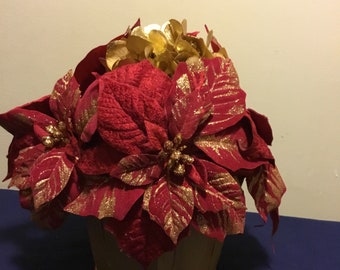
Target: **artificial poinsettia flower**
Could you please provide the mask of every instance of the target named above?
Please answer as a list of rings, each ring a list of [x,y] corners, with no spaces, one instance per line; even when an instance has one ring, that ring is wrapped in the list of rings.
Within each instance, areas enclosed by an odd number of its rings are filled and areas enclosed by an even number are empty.
[[[161,150],[162,146],[159,141],[167,139],[165,131],[166,121],[164,110],[164,94],[170,86],[171,80],[166,74],[155,68],[149,62],[142,62],[137,65],[128,65],[98,77],[88,88],[83,96],[83,100],[90,98],[96,100],[97,111],[88,118],[92,119],[95,115],[95,128],[91,127],[87,128],[91,120],[87,121],[86,126],[81,134],[87,129],[85,138],[90,141],[95,141],[96,146],[93,153],[82,147],[82,157],[86,156],[87,161],[95,160],[98,156],[103,157],[103,151],[109,149],[110,154],[117,158],[101,158],[106,162],[107,174],[111,171],[113,166],[123,157],[133,153],[152,152]],[[136,188],[119,180],[106,177],[97,179],[99,177],[89,178],[83,190],[75,200],[65,207],[66,211],[80,215],[93,215],[99,218],[112,217],[118,220],[124,219],[134,203],[144,194],[144,188]],[[98,166],[92,169],[87,166],[81,158],[77,166],[85,173],[89,175],[99,175],[95,170]],[[131,86],[126,83],[118,84],[114,88],[110,83],[113,77],[130,82]],[[100,137],[91,138],[98,129]],[[137,92],[138,87],[142,88],[146,91]],[[158,133],[154,132],[156,126],[159,126]],[[115,203],[124,200],[124,204]],[[126,108],[122,110],[119,103]],[[98,145],[98,139],[103,141]],[[115,107],[106,107],[110,106],[115,103]],[[80,100],[78,106],[82,107]],[[144,74],[138,77],[138,73]],[[103,205],[109,206],[104,209]]]
[[[78,140],[74,130],[73,115],[80,96],[78,84],[70,71],[57,82],[51,95],[12,110],[0,116],[1,125],[15,136],[9,149],[9,172],[7,178],[11,178],[10,186],[15,186],[20,189],[21,201],[23,206],[32,210],[34,218],[47,226],[55,227],[60,224],[64,215],[63,206],[78,194],[78,174],[75,165],[80,156]]]
[[[172,79],[147,61],[120,67],[99,77],[94,84],[98,92],[97,111],[98,131],[102,139],[109,145],[125,155],[117,164],[113,164],[110,176],[125,184],[134,195],[135,202],[143,196],[143,209],[148,212],[150,218],[160,226],[175,245],[180,235],[188,229],[192,223],[203,233],[222,241],[227,232],[242,232],[245,213],[243,192],[238,182],[233,177],[230,168],[211,161],[210,152],[204,153],[197,145],[204,140],[203,138],[224,132],[243,119],[246,115],[245,102],[245,93],[239,88],[237,76],[230,61],[219,58],[201,61],[197,59],[189,64],[181,63]],[[123,216],[117,216],[120,211],[113,210],[109,217],[124,221],[132,205],[127,204]],[[110,189],[114,199],[118,201],[119,195],[114,192],[115,188],[106,186],[101,201],[106,203]],[[215,229],[205,230],[207,223],[215,224]],[[98,216],[100,206],[90,213]],[[252,163],[245,160],[238,168],[248,167],[244,164]],[[230,159],[235,159],[233,153],[229,153]],[[237,138],[232,145],[237,148]],[[260,166],[257,162],[250,167]],[[124,243],[127,253],[131,252]],[[218,228],[217,224],[225,224]],[[103,205],[98,203],[89,205]]]

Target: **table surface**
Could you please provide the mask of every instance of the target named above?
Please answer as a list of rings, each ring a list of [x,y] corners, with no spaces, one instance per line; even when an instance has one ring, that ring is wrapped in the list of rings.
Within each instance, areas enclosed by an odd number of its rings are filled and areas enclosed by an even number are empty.
[[[264,224],[256,213],[247,213],[246,234],[240,235],[228,236],[225,241],[217,270],[237,269],[258,270],[266,269],[283,270],[340,270],[340,222],[322,221],[281,216],[279,229],[275,236],[271,236],[271,223]],[[84,218],[74,216],[70,216],[62,227],[56,230],[50,231],[40,230],[30,219],[30,213],[19,206],[18,191],[0,190],[0,270],[70,270],[93,270],[94,266]]]

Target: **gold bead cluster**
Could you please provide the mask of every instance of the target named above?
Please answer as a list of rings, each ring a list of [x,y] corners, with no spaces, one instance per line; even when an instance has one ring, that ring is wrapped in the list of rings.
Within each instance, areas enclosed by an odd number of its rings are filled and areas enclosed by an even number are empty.
[[[194,158],[189,155],[181,153],[188,147],[185,145],[181,145],[182,143],[182,138],[180,134],[179,134],[171,141],[169,140],[165,142],[163,146],[163,150],[160,152],[160,156],[161,160],[166,160],[165,163],[165,167],[168,175],[171,172],[177,176],[184,176],[185,172],[185,166],[186,164],[190,164],[194,162]]]
[[[42,138],[42,142],[46,147],[51,148],[57,145],[64,144],[68,143],[68,139],[66,135],[66,126],[64,122],[63,121],[59,121],[56,126],[54,125],[47,125],[45,129],[48,133],[49,134],[43,137]]]

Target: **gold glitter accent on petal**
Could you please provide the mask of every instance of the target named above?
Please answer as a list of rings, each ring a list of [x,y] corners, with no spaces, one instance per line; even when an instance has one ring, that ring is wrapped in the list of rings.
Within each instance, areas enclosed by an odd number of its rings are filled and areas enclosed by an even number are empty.
[[[188,95],[191,91],[191,89],[189,79],[187,74],[183,74],[180,78],[177,79],[176,84],[179,89],[184,93],[182,94]]]
[[[227,135],[221,138],[218,138],[214,135],[207,135],[209,136],[204,136],[200,137],[195,140],[195,144],[200,147],[205,148],[211,148],[217,155],[221,156],[221,151],[228,151],[236,160],[236,158],[237,157],[233,156],[233,152],[237,150],[237,146],[231,137]]]
[[[113,211],[115,208],[116,200],[115,196],[112,195],[114,194],[108,194],[104,196],[100,204],[98,211],[98,218],[100,219],[106,217],[112,216]]]

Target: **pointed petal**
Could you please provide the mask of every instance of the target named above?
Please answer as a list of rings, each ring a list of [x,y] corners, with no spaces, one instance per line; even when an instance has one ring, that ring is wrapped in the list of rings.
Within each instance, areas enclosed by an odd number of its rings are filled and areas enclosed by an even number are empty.
[[[105,70],[105,67],[101,64],[100,59],[104,59],[106,54],[106,45],[102,45],[95,48],[90,51],[85,57],[77,66],[75,70],[74,75],[76,79],[80,86],[80,89],[83,93],[91,83],[95,80],[95,75],[94,77],[93,73],[104,74]]]
[[[197,204],[195,202],[195,206],[199,211],[200,213],[204,213],[208,212],[221,214],[220,211],[226,211],[225,215],[229,215],[229,222],[233,222],[242,226],[244,221],[246,208],[245,205],[245,199],[243,191],[240,185],[232,176],[227,170],[211,162],[202,160],[201,161],[207,169],[208,177],[208,184],[203,191],[200,191]]]
[[[215,162],[221,166],[222,166],[233,171],[236,171],[242,169],[253,169],[263,164],[265,161],[250,161],[244,158],[240,152],[239,147],[240,144],[247,144],[248,139],[246,135],[242,129],[238,128],[236,129],[234,128],[219,134],[198,137],[195,142],[195,145],[200,149]]]
[[[248,112],[250,117],[253,121],[255,123],[256,129],[258,133],[261,137],[266,143],[267,145],[271,145],[273,138],[272,130],[267,117],[263,115],[258,113],[255,111],[251,109],[248,109],[247,112]]]
[[[30,179],[30,172],[36,160],[45,152],[45,147],[41,144],[36,145],[28,147],[20,151],[18,157],[15,159],[13,167],[14,167],[12,177],[9,186],[10,187],[14,186],[21,190],[27,189],[31,186]]]
[[[64,206],[71,201],[79,194],[78,183],[78,176],[76,172],[72,171],[70,178],[70,180],[65,187],[61,193],[59,194],[52,200],[47,203],[43,204],[38,208],[32,209],[32,220],[40,226],[40,227],[48,229],[54,229],[58,227],[62,224],[66,217],[66,212],[62,210]]]
[[[154,67],[146,60],[136,64],[126,65],[107,73],[99,79],[98,118],[98,130],[103,139],[116,149],[127,154],[138,154],[146,151],[148,152],[160,149],[154,149],[146,134],[145,120],[165,129],[166,123],[164,108],[164,99],[167,94],[170,83],[170,79],[166,74]]]
[[[139,261],[146,269],[149,264],[162,254],[175,248],[175,246],[169,237],[164,232],[162,228],[156,223],[150,219],[146,212],[141,210],[141,205],[137,203],[122,222],[111,218],[104,220],[104,228],[114,235],[115,239],[117,239],[120,249],[127,254]]]
[[[264,165],[257,169],[256,173],[250,176],[246,177],[247,185],[249,191],[255,202],[255,204],[260,215],[264,221],[267,221],[267,215],[271,213],[273,220],[273,234],[276,230],[278,225],[278,212],[277,210],[281,202],[281,199],[286,190],[285,184],[284,183],[277,168],[277,167],[269,163]]]
[[[243,127],[249,139],[249,144],[245,147],[241,145],[240,146],[241,153],[243,157],[251,161],[258,161],[265,160],[274,163],[274,158],[266,142],[262,136],[263,136],[267,139],[271,138],[271,133],[266,133],[268,131],[270,132],[270,127],[265,120],[256,117],[259,123],[261,120],[262,126],[257,127],[250,116],[246,115],[244,119],[244,123]],[[265,125],[265,129],[258,129]],[[260,131],[261,135],[257,132]]]
[[[152,220],[159,224],[175,244],[177,243],[180,233],[188,227],[192,218],[194,206],[193,199],[193,192],[191,187],[185,182],[181,185],[177,185],[170,182],[163,178],[158,181],[158,183],[152,186],[145,192],[143,208],[148,211]]]
[[[0,114],[0,125],[13,135],[18,136],[24,135],[32,130],[33,123],[41,124],[42,126],[54,123],[55,120],[51,117],[52,113],[50,112],[49,105],[49,96],[45,96],[37,100],[23,105],[15,108],[11,110],[6,113]]]
[[[100,219],[110,217],[112,217],[118,220],[123,220],[132,207],[143,194],[145,189],[141,188],[132,188],[122,183],[118,180],[110,178],[106,179],[102,179],[98,180],[87,183],[87,184],[77,198],[63,208],[64,210],[71,213],[82,216],[94,216]]]
[[[99,93],[98,92],[98,81],[94,81],[88,88],[84,94],[80,99],[75,110],[74,118],[75,129],[83,142],[89,142],[97,129],[97,102]]]
[[[49,125],[56,125],[56,120],[52,117],[44,113],[38,111],[25,109],[18,107],[4,114],[0,115],[0,123],[4,128],[15,136],[19,136],[24,135],[32,130],[34,124],[41,127],[45,127]]]
[[[34,201],[35,208],[39,208],[43,204],[51,201],[64,189],[70,178],[74,165],[68,158],[63,150],[55,148],[44,154],[40,155],[34,164],[32,168],[30,178]]]
[[[207,184],[204,188],[204,190],[199,188],[195,188],[194,191],[194,196],[195,208],[199,210],[200,212],[204,213],[208,211],[215,212],[215,213],[225,209],[229,206],[229,203],[226,197],[211,186]]]
[[[113,168],[110,174],[114,177],[121,179],[125,183],[132,186],[139,186],[146,185],[152,183],[157,180],[158,180],[162,172],[162,170],[158,164],[158,160],[157,156],[153,155],[132,155],[121,159],[119,163],[115,166]]]
[[[71,70],[57,81],[51,94],[49,102],[51,110],[54,114],[55,118],[66,123],[68,123],[73,115],[76,105],[80,97],[79,85],[75,79]]]
[[[236,234],[243,233],[244,229],[244,224],[245,220],[240,218],[236,215],[225,210],[226,211],[221,211],[217,213],[208,212],[204,213],[200,213],[199,211],[195,211],[193,218],[192,225],[196,230],[209,237],[214,238],[220,241],[224,241],[225,237],[230,234]]]
[[[237,123],[244,115],[246,111],[245,102],[246,94],[240,87],[237,73],[230,59],[224,59],[216,57],[211,60],[205,60],[204,62],[208,67],[207,76],[211,84],[211,92],[213,96],[213,110],[212,117],[206,127],[202,130],[202,134],[213,134],[223,130]]]

